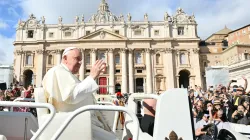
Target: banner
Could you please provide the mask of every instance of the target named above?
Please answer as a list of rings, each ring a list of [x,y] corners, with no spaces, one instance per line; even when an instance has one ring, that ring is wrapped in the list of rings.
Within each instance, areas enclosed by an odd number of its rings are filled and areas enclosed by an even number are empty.
[[[217,84],[217,86],[221,84],[224,86],[227,86],[229,82],[229,71],[227,67],[221,67],[217,66],[219,67],[207,67],[206,70],[206,80],[207,86],[214,86],[214,88]]]

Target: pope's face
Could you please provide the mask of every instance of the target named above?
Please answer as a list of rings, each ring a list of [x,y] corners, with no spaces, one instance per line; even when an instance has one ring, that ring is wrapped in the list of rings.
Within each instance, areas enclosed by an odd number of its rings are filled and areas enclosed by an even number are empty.
[[[80,68],[82,61],[82,56],[79,50],[77,49],[73,49],[75,50],[71,50],[67,55],[68,56],[64,56],[64,59],[66,64],[69,69],[73,74],[77,74]]]

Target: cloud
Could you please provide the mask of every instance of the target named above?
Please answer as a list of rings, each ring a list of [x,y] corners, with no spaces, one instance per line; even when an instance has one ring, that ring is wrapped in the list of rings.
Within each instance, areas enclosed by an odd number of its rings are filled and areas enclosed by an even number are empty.
[[[5,29],[9,27],[7,23],[0,19],[0,29]]]
[[[12,64],[14,59],[14,55],[13,52],[14,48],[12,42],[13,44],[14,38],[15,37],[9,38],[8,38],[4,36],[1,33],[0,36],[0,43],[1,41],[0,46],[0,63],[3,64]]]

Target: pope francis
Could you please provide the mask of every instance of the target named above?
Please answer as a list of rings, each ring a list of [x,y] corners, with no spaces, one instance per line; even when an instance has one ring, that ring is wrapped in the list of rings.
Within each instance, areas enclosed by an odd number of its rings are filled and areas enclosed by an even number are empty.
[[[53,104],[58,114],[59,113],[71,112],[83,106],[87,105],[91,105],[95,104],[95,99],[93,94],[99,87],[95,80],[100,74],[100,73],[106,69],[106,63],[102,60],[97,60],[91,69],[90,74],[87,78],[81,81],[73,74],[77,74],[80,68],[82,61],[82,56],[80,50],[75,47],[71,47],[64,50],[62,56],[62,60],[61,64],[54,67],[49,70],[44,77],[42,84],[45,92],[46,97],[49,103]],[[93,126],[100,128],[111,131],[107,124],[103,120],[102,115],[99,111],[91,112],[92,118],[91,118]],[[93,130],[93,133],[97,133],[97,132]]]

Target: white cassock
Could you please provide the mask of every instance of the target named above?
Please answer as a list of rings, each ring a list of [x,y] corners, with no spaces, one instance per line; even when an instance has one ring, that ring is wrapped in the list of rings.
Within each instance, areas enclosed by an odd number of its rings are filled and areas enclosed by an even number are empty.
[[[69,112],[71,112],[79,108],[87,105],[91,105],[95,104],[96,101],[93,94],[99,87],[96,82],[93,78],[89,76],[81,82],[74,74],[72,74],[69,70],[64,64],[60,64],[60,65],[54,67],[48,71],[44,77],[42,84],[45,91],[45,94],[49,103],[51,103],[55,108],[58,113]],[[107,130],[108,129],[110,130],[106,124],[99,121],[97,117],[98,114],[98,117],[103,119],[99,111],[92,111],[91,113],[92,117],[91,119],[95,129],[97,125],[97,127]],[[95,137],[95,133],[97,133],[94,129],[93,131],[93,137]]]

